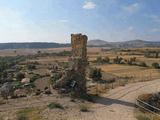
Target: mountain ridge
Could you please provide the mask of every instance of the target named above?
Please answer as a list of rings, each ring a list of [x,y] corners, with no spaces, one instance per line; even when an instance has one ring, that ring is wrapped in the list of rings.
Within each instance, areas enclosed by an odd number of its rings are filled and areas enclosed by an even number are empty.
[[[128,48],[143,47],[160,47],[160,42],[158,41],[152,41],[138,40],[139,39],[135,40],[126,41],[118,42],[108,42],[103,40],[99,40],[95,39],[97,40],[92,40],[88,41],[88,46],[92,46],[92,47],[96,46],[97,47],[102,47],[100,46],[104,47],[119,48]],[[100,43],[105,43],[100,45],[98,43],[97,45],[98,41],[100,41]],[[97,42],[94,42],[95,41]]]
[[[68,47],[70,47],[70,44],[66,43],[66,44],[57,43],[45,42],[24,42],[20,43],[16,42],[18,43],[0,43],[0,50],[9,49],[24,49],[22,48],[27,49],[35,49],[38,48],[36,49],[40,48],[38,49],[53,48]]]
[[[160,42],[158,41],[152,41],[138,40],[134,40],[118,42],[108,42],[104,40],[96,39],[94,40],[89,40],[87,44],[90,47],[101,47],[118,48],[129,48],[146,47],[160,47]],[[0,43],[0,50],[11,49],[39,49],[54,48],[69,47],[72,45],[69,43],[62,43],[46,42],[23,42],[19,43],[14,42],[12,43]]]

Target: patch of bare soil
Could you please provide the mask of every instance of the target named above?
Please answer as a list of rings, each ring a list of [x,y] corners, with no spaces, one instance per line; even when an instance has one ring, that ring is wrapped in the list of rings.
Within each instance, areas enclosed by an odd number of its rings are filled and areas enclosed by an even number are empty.
[[[30,97],[17,99],[12,99],[7,101],[7,104],[1,104],[0,107],[0,118],[3,120],[16,120],[17,114],[18,112],[23,110],[27,108],[44,108],[38,112],[31,112],[31,114],[34,113],[38,114],[42,120],[136,120],[134,113],[135,108],[134,104],[137,97],[142,94],[150,93],[160,91],[159,84],[160,86],[160,80],[153,80],[155,81],[142,82],[138,83],[134,83],[123,86],[110,90],[108,93],[98,97],[95,99],[95,103],[90,103],[85,101],[79,100],[71,100],[71,98],[63,96],[61,96],[55,93],[53,95],[47,96]],[[64,109],[55,108],[51,109],[47,106],[52,102],[57,103],[64,107]],[[88,106],[86,112],[81,111],[86,109],[86,107],[82,108],[82,104],[84,106]],[[28,119],[31,120],[33,119]]]

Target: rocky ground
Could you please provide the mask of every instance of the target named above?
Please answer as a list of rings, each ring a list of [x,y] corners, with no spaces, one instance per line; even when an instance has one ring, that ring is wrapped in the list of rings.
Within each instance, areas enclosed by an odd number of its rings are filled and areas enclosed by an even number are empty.
[[[141,94],[156,92],[160,91],[159,84],[160,86],[160,80],[155,80],[153,81],[144,82],[136,83],[128,84],[128,85],[116,88],[111,90],[107,93],[100,96],[95,100],[95,103],[92,103],[80,100],[73,100],[69,97],[61,96],[55,93],[53,95],[47,96],[30,97],[24,98],[14,99],[8,100],[5,105],[2,101],[0,104],[0,120],[16,120],[19,112],[22,111],[27,108],[33,108],[35,109],[27,113],[28,117],[32,120],[136,120],[134,113],[135,106],[134,108],[135,99]],[[50,109],[46,106],[52,102],[54,102],[58,103],[64,107],[64,109],[60,109],[56,108],[54,109]],[[81,111],[84,107],[88,109],[90,111],[86,112]]]

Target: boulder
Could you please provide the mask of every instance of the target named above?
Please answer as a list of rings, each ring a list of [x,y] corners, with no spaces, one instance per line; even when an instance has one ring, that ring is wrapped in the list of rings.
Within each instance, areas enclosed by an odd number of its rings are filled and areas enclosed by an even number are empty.
[[[8,83],[4,83],[0,89],[0,95],[5,99],[7,99],[9,97],[13,97],[14,93],[14,88],[12,83],[6,82]]]
[[[26,84],[30,83],[30,78],[23,78],[21,81],[21,83]]]

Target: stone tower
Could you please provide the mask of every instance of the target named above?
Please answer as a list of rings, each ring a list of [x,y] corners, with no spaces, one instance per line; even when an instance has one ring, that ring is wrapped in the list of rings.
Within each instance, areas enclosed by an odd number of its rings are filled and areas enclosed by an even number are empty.
[[[85,60],[86,60],[87,56],[87,43],[88,37],[86,35],[78,34],[71,34],[71,38],[72,52],[72,56],[75,58],[79,58]]]
[[[73,96],[81,96],[86,95],[86,78],[85,74],[87,63],[87,39],[88,39],[86,35],[78,34],[71,34],[71,40],[72,50],[72,54],[73,60],[72,58],[70,62],[69,60],[69,68],[66,70],[65,71],[64,75],[58,80],[55,82],[54,86],[55,88],[59,88],[61,91],[62,87],[65,92],[66,93],[73,92],[71,93],[75,95]]]

